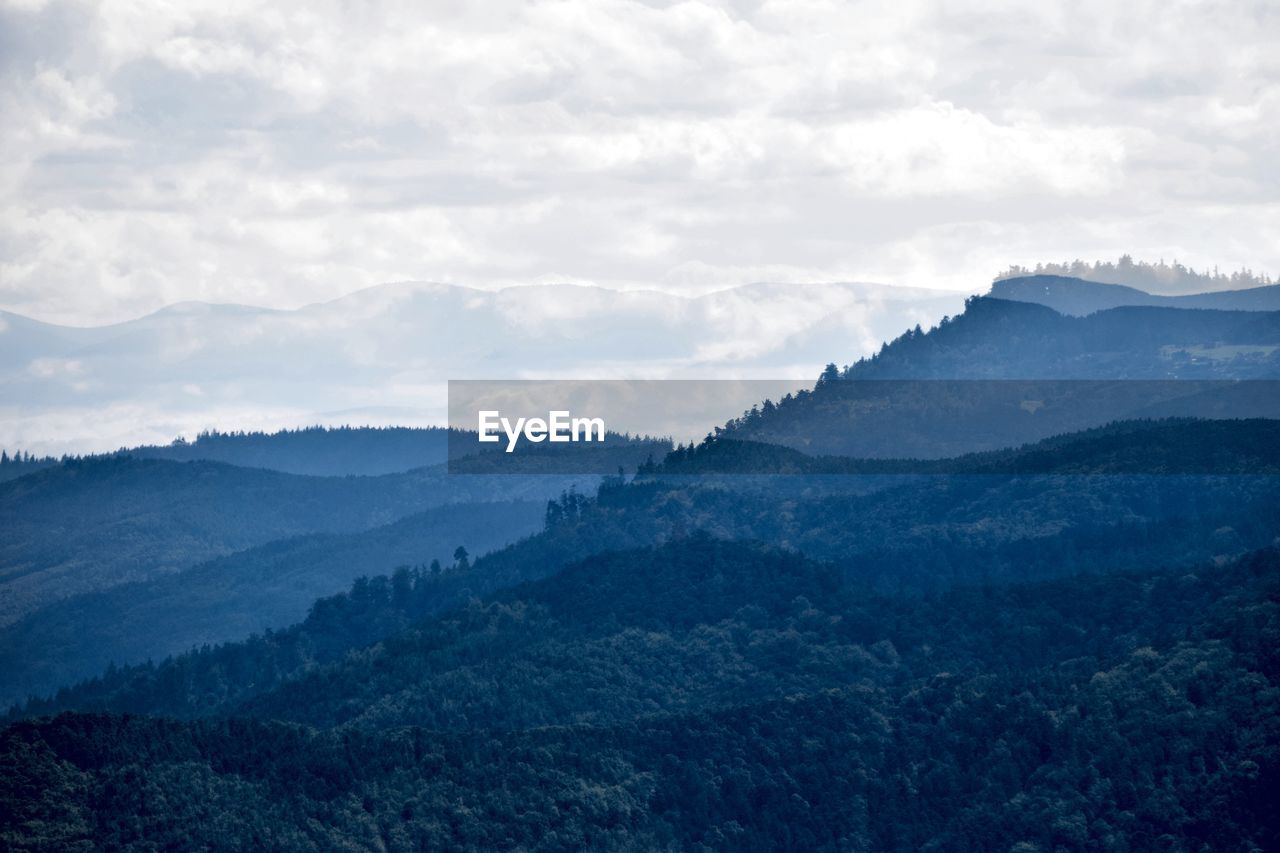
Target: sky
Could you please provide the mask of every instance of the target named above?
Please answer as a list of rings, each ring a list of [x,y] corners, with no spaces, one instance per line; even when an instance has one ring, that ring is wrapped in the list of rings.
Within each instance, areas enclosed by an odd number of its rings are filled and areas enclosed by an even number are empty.
[[[1081,0],[1066,2],[628,2],[204,2],[0,0],[0,307],[50,321],[87,325],[122,320],[186,299],[293,308],[384,282],[430,280],[487,288],[554,281],[696,293],[749,282],[867,281],[978,291],[1010,263],[1120,256],[1280,273],[1280,7],[1274,3]]]

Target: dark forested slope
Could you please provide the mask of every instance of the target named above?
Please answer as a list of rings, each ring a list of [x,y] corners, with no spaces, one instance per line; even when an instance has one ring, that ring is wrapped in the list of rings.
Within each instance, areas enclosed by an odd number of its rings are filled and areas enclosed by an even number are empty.
[[[711,567],[764,601],[729,613],[710,596],[676,605],[684,617],[647,616],[645,600],[661,587],[625,581],[608,591],[617,602],[615,626],[566,601],[556,614],[561,651],[492,648],[519,620],[496,605],[466,618],[479,641],[467,692],[435,706],[413,706],[451,666],[467,666],[466,625],[453,632],[465,645],[440,648],[435,661],[418,659],[429,682],[397,707],[430,714],[497,711],[499,720],[563,703],[608,709],[611,724],[445,733],[434,729],[353,727],[330,733],[254,721],[169,722],[126,717],[72,715],[11,726],[0,738],[4,841],[15,850],[48,845],[369,848],[709,846],[718,849],[1065,849],[1162,847],[1225,850],[1271,849],[1280,839],[1268,792],[1280,781],[1279,592],[1276,553],[1266,552],[1227,566],[1168,574],[953,593],[922,605],[853,597],[783,600],[770,579],[824,576],[789,556],[738,552]],[[672,685],[736,679],[707,648],[730,651],[791,680],[827,680],[827,688],[783,698],[657,717],[626,707],[635,687],[658,682],[664,700],[685,698]],[[591,645],[590,630],[625,634],[630,622],[631,640],[586,658],[604,669],[584,675],[600,689],[566,697],[520,672],[510,688],[484,668],[489,654],[514,654],[556,673],[573,671],[564,658]],[[734,547],[697,539],[599,570],[631,574],[663,561],[697,571],[708,561],[677,552]],[[633,659],[637,644],[652,650]]]
[[[832,567],[785,552],[697,535],[656,548],[599,555],[575,564],[549,578],[502,593],[485,605],[474,604],[306,675],[235,710],[238,715],[367,729],[413,724],[433,729],[518,729],[569,723],[606,724],[648,715],[741,705],[852,684],[889,686],[915,674],[946,671],[952,676],[1039,666],[1085,655],[1124,656],[1136,638],[1166,644],[1179,636],[1175,627],[1158,619],[1181,611],[1184,622],[1241,577],[1240,567],[1153,584],[1149,575],[1075,578],[1057,583],[957,589],[920,600],[886,596]],[[1274,570],[1274,553],[1261,559]]]

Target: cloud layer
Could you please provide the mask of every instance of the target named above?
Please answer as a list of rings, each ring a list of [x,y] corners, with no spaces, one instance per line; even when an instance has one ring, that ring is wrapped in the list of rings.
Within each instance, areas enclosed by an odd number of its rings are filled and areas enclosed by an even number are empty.
[[[0,306],[51,320],[84,323],[126,318],[187,298],[292,308],[388,280],[430,280],[486,287],[559,280],[693,292],[750,281],[876,280],[976,290],[1007,263],[1121,254],[1280,272],[1280,11],[1267,2],[977,2],[719,2],[295,3],[10,1],[0,16]]]
[[[690,298],[669,293],[544,285],[485,291],[452,285],[381,285],[330,302],[290,311],[186,303],[127,323],[97,328],[68,328],[0,314],[0,447],[42,453],[93,452],[193,435],[201,429],[273,429],[314,424],[445,424],[446,380],[540,378],[715,378],[812,380],[827,360],[853,361],[915,324],[927,325],[963,309],[961,293],[869,285],[753,285]],[[739,414],[745,404],[718,411],[720,422]]]

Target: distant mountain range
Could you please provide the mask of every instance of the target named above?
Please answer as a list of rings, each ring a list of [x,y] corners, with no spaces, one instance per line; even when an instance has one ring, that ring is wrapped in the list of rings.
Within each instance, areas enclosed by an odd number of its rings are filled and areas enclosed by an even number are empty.
[[[962,309],[962,293],[864,284],[794,285],[754,284],[691,298],[667,293],[562,285],[531,286],[488,291],[448,285],[408,283],[378,286],[332,301],[288,311],[186,302],[125,323],[91,329],[56,326],[0,311],[0,447],[43,453],[101,451],[144,444],[166,444],[176,436],[208,428],[269,430],[318,424],[425,426],[445,422],[445,380],[465,378],[638,377],[806,377],[832,352],[865,354],[913,324],[929,325]]]

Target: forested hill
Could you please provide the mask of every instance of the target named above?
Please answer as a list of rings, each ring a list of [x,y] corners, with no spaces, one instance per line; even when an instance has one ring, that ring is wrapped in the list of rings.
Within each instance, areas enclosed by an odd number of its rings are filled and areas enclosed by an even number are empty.
[[[507,544],[538,529],[546,500],[570,489],[594,489],[596,474],[568,475],[560,464],[544,475],[491,477],[446,472],[444,464],[373,476],[318,476],[277,470],[368,470],[421,462],[422,452],[444,457],[446,430],[314,429],[272,434],[208,434],[193,442],[94,457],[62,460],[0,484],[0,692],[0,707],[98,673],[109,663],[127,664],[182,652],[197,644],[229,641],[299,622],[313,600],[345,590],[359,575],[387,572],[397,564],[447,559],[460,544],[479,554]],[[592,451],[597,470],[633,469],[650,454],[663,455],[669,442],[639,442],[610,433],[606,444]]]
[[[21,450],[15,451],[14,455],[10,456],[7,450],[0,449],[0,482],[14,479],[39,470],[57,465],[64,460],[49,456],[36,456]]]
[[[1270,795],[1280,783],[1276,638],[1280,586],[1276,554],[1269,550],[1225,566],[954,592],[925,602],[860,594],[824,567],[790,554],[692,536],[656,550],[621,553],[573,567],[561,577],[461,611],[301,681],[253,706],[260,713],[344,726],[334,732],[251,719],[178,722],[125,716],[73,715],[16,724],[0,735],[0,800],[6,805],[1,837],[28,847],[388,848],[392,849],[521,848],[1020,850],[1151,846],[1222,850],[1275,849],[1280,829]]]
[[[993,283],[989,296],[1004,300],[1027,302],[1045,305],[1064,315],[1084,316],[1099,311],[1124,306],[1154,306],[1195,309],[1270,311],[1280,310],[1280,286],[1275,284],[1245,289],[1171,296],[1154,294],[1121,284],[1110,284],[1056,275],[1035,275],[1002,279]]]
[[[125,456],[70,461],[0,484],[0,511],[7,522],[0,527],[0,588],[4,593],[0,624],[59,598],[177,571],[202,560],[281,537],[321,531],[351,531],[373,526],[447,500],[438,478],[421,475],[395,475],[395,482],[364,478],[313,478],[205,461],[183,463]]]
[[[114,456],[68,461],[0,484],[0,626],[62,598],[181,571],[205,560],[281,538],[319,532],[346,533],[374,527],[446,503],[532,497],[542,501],[570,485],[574,478],[506,478],[456,476],[428,468],[377,477],[311,477],[205,461],[184,462]]]
[[[965,312],[927,331],[912,329],[884,346],[878,354],[841,370],[831,363],[814,386],[776,401],[767,400],[726,424],[719,432],[731,438],[787,446],[807,454],[878,458],[941,458],[1006,448],[1124,420],[1165,417],[1280,418],[1280,312],[1194,310],[1151,307],[1123,307],[1070,318],[1041,305],[975,296],[967,302]]]
[[[111,664],[124,665],[163,659],[204,645],[244,639],[256,633],[300,623],[316,600],[346,589],[361,575],[390,573],[397,565],[411,565],[426,569],[434,561],[448,566],[460,545],[476,555],[492,551],[541,529],[546,500],[448,503],[372,529],[343,534],[318,533],[277,540],[200,563],[180,572],[53,601],[0,630],[0,707],[98,675]]]
[[[1178,262],[1167,263],[1162,260],[1156,263],[1135,260],[1127,254],[1120,257],[1117,262],[1097,261],[1090,263],[1079,260],[1063,263],[1037,263],[1033,269],[1017,265],[1012,266],[997,276],[997,281],[1009,279],[1032,277],[1067,277],[1097,282],[1107,282],[1162,294],[1203,294],[1213,292],[1251,291],[1277,284],[1276,279],[1265,273],[1256,273],[1247,267],[1227,273],[1214,268],[1197,271]]]
[[[985,297],[971,297],[962,315],[945,321],[927,333],[914,329],[882,347],[878,353],[853,365],[842,374],[851,379],[1191,379],[1280,377],[1280,312],[1192,310],[1157,307],[1119,307],[1082,317],[1068,317],[1044,306]]]
[[[86,457],[36,457],[20,449],[0,454],[0,482],[65,462],[118,456],[188,462],[209,461],[302,475],[325,476],[363,475],[370,476],[403,472],[444,463],[447,458],[448,430],[443,428],[377,427],[334,427],[314,426],[273,432],[249,431],[226,432],[206,431],[191,440],[179,437],[169,444],[122,448],[114,453],[96,454]]]
[[[939,459],[810,456],[787,446],[733,438],[725,434],[671,452],[659,463],[641,469],[643,475],[739,474],[838,475],[932,474],[938,475],[1005,474],[1221,474],[1280,475],[1280,419],[1232,419],[1214,420],[1175,418],[1153,421],[1127,421],[1047,439],[1022,447]]]
[[[1108,644],[1098,632],[1120,637],[1137,629],[1167,645],[1169,625],[1139,627],[1156,613],[1177,610],[1161,596],[1186,594],[1168,588],[1146,599],[1147,613],[1130,603],[1117,611],[1106,608],[1119,589],[1135,590],[1142,581],[1128,578],[1088,579],[1077,583],[1100,597],[1049,605],[1062,583],[983,591],[955,590],[925,602],[883,596],[836,568],[793,553],[696,534],[655,549],[605,553],[571,565],[551,577],[501,593],[486,605],[455,611],[326,668],[316,669],[247,704],[235,713],[325,727],[387,728],[413,724],[436,730],[519,729],[575,723],[615,723],[648,715],[745,705],[857,682],[886,683],[901,674],[886,671],[905,656],[921,654],[920,665],[959,675],[981,658],[985,667],[1024,666],[1045,651],[1052,658]],[[1023,609],[1050,608],[1040,649],[1020,647],[1013,638],[1025,627]],[[1193,585],[1196,597],[1224,595],[1247,572],[1237,567]],[[979,629],[994,612],[1005,612],[1004,627],[984,635]],[[1266,553],[1267,589],[1276,589],[1276,554]],[[936,655],[921,649],[941,642],[943,623],[952,637]],[[986,596],[986,605],[963,606]]]
[[[487,458],[493,446],[477,444],[475,431],[430,427],[334,427],[314,426],[273,432],[203,432],[192,441],[181,437],[168,444],[121,448],[114,452],[84,456],[38,457],[17,449],[11,457],[7,450],[0,451],[0,483],[65,463],[85,463],[118,457],[186,462],[219,462],[234,466],[310,476],[379,476],[444,466],[452,457],[456,472],[461,468],[480,474],[493,467]],[[669,450],[669,441],[609,432],[603,443],[592,448],[599,458],[580,467],[594,471],[615,471],[618,464],[631,469],[644,454]],[[554,473],[567,466],[552,461],[542,466]],[[543,455],[555,457],[555,449],[543,447]],[[461,456],[474,456],[458,465]]]
[[[447,457],[448,430],[442,428],[372,427],[317,427],[274,432],[205,432],[191,441],[179,440],[169,445],[132,448],[125,452],[137,457],[186,461],[201,460],[218,461],[243,467],[261,468],[306,475],[376,475],[402,472],[443,463]]]

